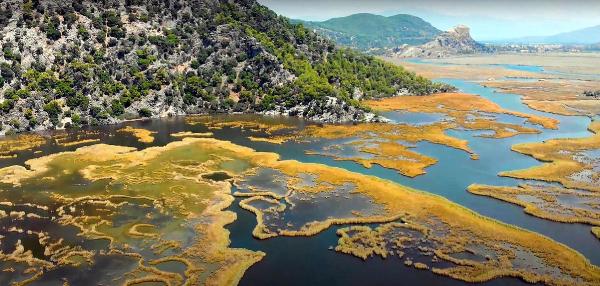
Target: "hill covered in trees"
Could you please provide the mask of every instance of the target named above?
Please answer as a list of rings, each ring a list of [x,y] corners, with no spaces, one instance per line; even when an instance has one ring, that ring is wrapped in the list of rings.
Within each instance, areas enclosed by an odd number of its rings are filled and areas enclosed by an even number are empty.
[[[407,94],[428,94],[449,88],[369,56],[345,49],[336,48],[332,42],[320,37],[300,25],[294,25],[253,0],[231,1],[201,0],[107,0],[103,1],[9,0],[0,2],[0,109],[1,133],[83,125],[115,123],[126,119],[214,112],[264,112],[297,116],[323,121],[372,120],[372,115],[361,106],[359,99]]]
[[[406,14],[401,14],[388,17],[365,13],[361,13],[344,17],[336,18],[321,22],[313,22],[294,20],[292,21],[296,23],[301,23],[307,27],[328,38],[335,41],[339,44],[361,50],[373,50],[391,49],[399,47],[403,45],[420,45],[429,42],[442,32],[429,23],[418,17]]]

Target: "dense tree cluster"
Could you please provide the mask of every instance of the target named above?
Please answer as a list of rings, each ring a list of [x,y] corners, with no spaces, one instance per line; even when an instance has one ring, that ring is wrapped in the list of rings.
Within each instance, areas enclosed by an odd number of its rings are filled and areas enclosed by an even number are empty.
[[[67,1],[49,0],[8,0],[0,4],[0,28],[8,35],[1,39],[0,74],[0,89],[3,99],[0,104],[0,116],[6,124],[8,118],[21,121],[18,129],[35,128],[46,122],[58,127],[65,118],[70,118],[71,124],[102,123],[133,117],[147,117],[168,112],[179,114],[200,112],[261,111],[299,105],[334,97],[359,108],[358,97],[380,97],[405,93],[426,94],[446,88],[369,56],[338,48],[299,25],[295,25],[252,0],[234,1],[198,0],[144,0]]]

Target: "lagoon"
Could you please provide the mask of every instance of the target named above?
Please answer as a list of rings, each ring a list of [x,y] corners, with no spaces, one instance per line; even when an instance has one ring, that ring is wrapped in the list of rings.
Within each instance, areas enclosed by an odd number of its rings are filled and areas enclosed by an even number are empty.
[[[81,131],[70,131],[66,133],[97,132],[101,143],[135,147],[141,149],[151,146],[161,146],[179,139],[169,134],[188,131],[200,133],[213,132],[215,138],[229,141],[261,151],[279,153],[283,159],[292,159],[309,163],[320,163],[386,179],[411,187],[442,196],[488,217],[545,235],[578,251],[596,265],[600,264],[599,240],[592,235],[589,226],[578,224],[567,224],[553,222],[526,215],[520,207],[493,199],[467,193],[466,188],[471,184],[480,184],[514,186],[524,181],[496,176],[499,172],[530,167],[540,164],[536,159],[509,150],[512,145],[525,142],[538,142],[552,138],[568,138],[589,136],[587,129],[591,119],[584,117],[567,117],[535,111],[522,104],[518,95],[499,93],[475,83],[457,80],[447,79],[441,81],[454,85],[466,93],[479,94],[507,109],[555,118],[561,121],[558,131],[543,129],[541,134],[521,135],[504,139],[491,139],[477,136],[477,132],[461,130],[449,130],[448,134],[468,141],[470,146],[479,156],[479,160],[472,160],[466,152],[444,146],[425,142],[417,143],[414,150],[425,155],[438,159],[438,163],[426,169],[427,174],[413,178],[405,177],[392,170],[376,166],[368,169],[354,162],[335,160],[329,157],[305,154],[306,150],[318,149],[336,143],[328,140],[319,140],[312,142],[288,142],[280,145],[263,142],[254,142],[247,137],[261,132],[226,127],[216,130],[200,125],[188,125],[184,117],[132,122],[124,124],[157,132],[153,143],[149,144],[138,141],[134,136],[116,132],[123,125],[85,128]],[[268,254],[263,260],[249,269],[241,280],[241,285],[272,284],[283,281],[293,281],[294,285],[323,285],[335,282],[351,285],[363,285],[367,283],[382,285],[397,285],[399,280],[407,284],[424,283],[431,285],[462,285],[466,283],[404,266],[402,260],[395,258],[383,259],[376,257],[363,261],[355,257],[328,250],[337,243],[336,231],[339,227],[333,227],[313,237],[278,237],[265,240],[256,240],[251,234],[256,221],[253,214],[240,208],[238,200],[228,209],[236,213],[238,219],[226,227],[230,232],[231,246],[263,251]],[[35,150],[42,152],[21,151],[16,158],[3,159],[0,166],[21,165],[27,159],[77,148],[79,146],[63,146],[50,142]],[[424,125],[444,119],[440,115],[393,113],[385,114],[396,123]],[[525,283],[518,279],[500,278],[483,284],[490,285],[520,285]],[[277,118],[289,124],[301,127],[313,123],[291,118]],[[522,119],[511,116],[500,116],[502,122],[522,123]],[[65,133],[61,131],[44,133],[50,135]]]

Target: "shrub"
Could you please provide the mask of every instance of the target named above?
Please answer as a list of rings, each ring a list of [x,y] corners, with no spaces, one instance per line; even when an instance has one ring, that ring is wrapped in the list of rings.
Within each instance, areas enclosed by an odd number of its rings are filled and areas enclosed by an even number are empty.
[[[30,109],[26,109],[23,114],[24,114],[24,116],[27,120],[31,120],[33,117],[33,111]]]
[[[198,69],[200,66],[199,62],[197,61],[199,60],[193,60],[190,65],[193,69]]]
[[[8,63],[4,62],[0,63],[0,75],[5,79],[8,81],[11,81],[15,75],[11,67]]]
[[[66,102],[67,106],[71,107],[72,108],[78,108],[81,110],[87,110],[89,106],[89,98],[80,93],[77,93],[76,96],[67,98]]]
[[[244,90],[246,91],[241,91],[240,95],[239,96],[239,102],[245,102],[253,104],[255,102],[256,98],[254,94],[252,92],[248,91]]]
[[[61,34],[58,27],[59,27],[60,23],[59,19],[56,16],[49,19],[47,19],[43,29],[46,34],[47,38],[51,39],[52,40],[57,40],[61,38]]]
[[[109,27],[113,27],[122,26],[120,15],[112,11],[111,11],[104,13],[104,17],[106,20],[106,22]]]
[[[16,93],[16,95],[20,98],[24,99],[29,97],[30,95],[30,93],[28,89],[24,88],[19,90]]]
[[[62,109],[58,101],[54,100],[43,106],[44,111],[47,112],[51,120],[54,124],[55,126],[58,122],[58,118],[62,112]]]
[[[125,38],[126,34],[125,30],[119,27],[114,27],[110,29],[110,31],[109,35],[114,38],[119,39]]]
[[[33,118],[27,119],[29,120],[29,124],[30,128],[34,128],[38,123],[38,120],[36,118],[32,117]]]
[[[81,116],[77,113],[76,113],[72,115],[71,120],[73,124],[77,126],[81,124]]]
[[[90,35],[89,31],[82,25],[79,25],[78,28],[78,35],[85,40],[88,40],[90,36]]]
[[[118,116],[123,114],[124,112],[124,107],[120,100],[113,100],[111,104],[111,112],[113,116]]]
[[[143,108],[138,111],[140,117],[150,117],[152,116],[152,112],[148,109],[147,108]]]
[[[143,49],[145,50],[140,50],[136,51],[136,54],[138,58],[137,63],[140,70],[145,70],[153,63],[157,60],[156,56],[152,55],[150,55],[148,49]]]
[[[55,91],[58,96],[61,97],[70,98],[68,97],[73,97],[76,95],[76,91],[72,88],[72,83],[67,81],[59,81],[56,85]]]

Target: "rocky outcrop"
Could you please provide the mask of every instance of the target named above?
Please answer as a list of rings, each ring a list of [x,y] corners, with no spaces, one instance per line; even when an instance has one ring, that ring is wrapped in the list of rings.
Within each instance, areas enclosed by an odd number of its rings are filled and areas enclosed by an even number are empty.
[[[406,46],[396,51],[396,56],[407,58],[442,58],[451,56],[460,55],[491,52],[491,50],[483,44],[477,42],[471,37],[469,28],[463,25],[459,25],[451,30],[438,35],[434,40],[423,45],[410,47]]]
[[[268,115],[279,115],[294,116],[307,119],[312,121],[325,122],[334,122],[338,123],[345,122],[385,122],[390,121],[385,118],[363,110],[351,105],[344,101],[334,97],[328,97],[323,101],[314,101],[307,104],[302,104],[289,108],[281,106],[276,109],[264,113]]]

